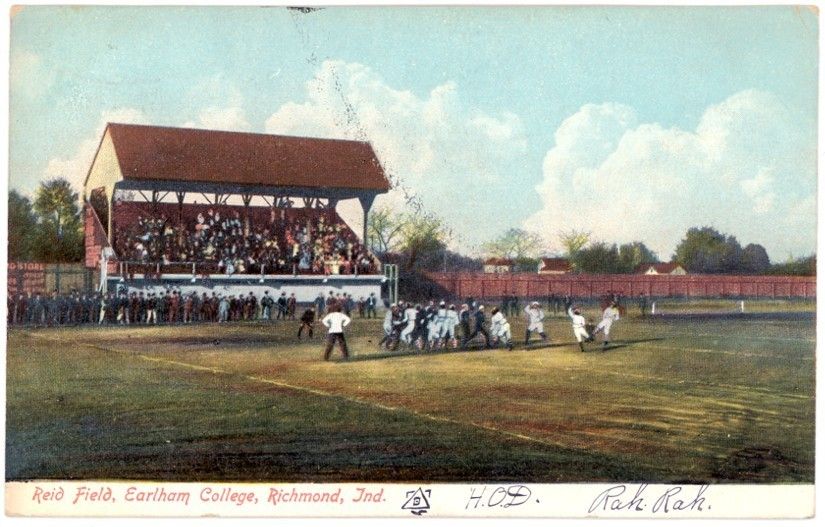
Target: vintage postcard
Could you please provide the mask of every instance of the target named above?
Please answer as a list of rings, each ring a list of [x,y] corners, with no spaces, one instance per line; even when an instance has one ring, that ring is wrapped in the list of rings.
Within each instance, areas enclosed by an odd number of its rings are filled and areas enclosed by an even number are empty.
[[[817,164],[819,11],[812,6],[244,6],[18,6],[10,8],[6,333],[5,514],[9,517],[641,518],[813,518],[815,510]]]

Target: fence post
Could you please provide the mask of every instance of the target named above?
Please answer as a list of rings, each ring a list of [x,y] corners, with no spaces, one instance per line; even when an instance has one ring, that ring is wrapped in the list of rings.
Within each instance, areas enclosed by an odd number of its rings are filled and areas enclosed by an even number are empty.
[[[61,288],[60,287],[60,265],[61,264],[57,263],[55,269],[55,288],[58,292],[59,293]]]

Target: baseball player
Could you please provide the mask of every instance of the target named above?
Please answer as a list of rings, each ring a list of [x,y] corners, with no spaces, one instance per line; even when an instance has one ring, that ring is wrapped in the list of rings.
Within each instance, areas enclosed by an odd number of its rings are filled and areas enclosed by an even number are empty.
[[[438,308],[434,312],[430,314],[430,320],[428,324],[428,338],[430,349],[437,349],[441,348],[443,344],[441,339],[447,316],[447,311],[445,302],[441,301]]]
[[[609,304],[609,306],[603,310],[603,317],[600,323],[598,324],[593,333],[593,338],[602,330],[604,334],[603,343],[603,350],[606,349],[609,343],[609,337],[612,323],[620,319],[620,315],[619,310],[616,302],[614,301]]]
[[[393,327],[393,318],[397,312],[397,307],[394,303],[390,305],[390,309],[386,310],[383,322],[382,328],[384,332],[384,335],[378,345],[380,350],[389,343],[390,337],[392,333]]]
[[[531,333],[536,332],[539,334],[543,342],[547,340],[547,336],[544,331],[543,325],[543,321],[545,317],[545,313],[541,308],[539,302],[534,301],[524,309],[527,320],[527,328],[525,334],[525,339],[524,343],[526,346],[529,342]]]
[[[491,313],[491,334],[495,340],[496,344],[501,343],[505,345],[508,350],[512,350],[513,346],[511,340],[511,334],[510,325],[503,313],[496,306]]]
[[[567,311],[572,321],[573,331],[579,345],[581,352],[585,351],[583,344],[583,341],[591,342],[593,338],[587,333],[586,326],[587,323],[585,318],[581,313],[580,308],[571,306],[569,306]]]
[[[455,349],[457,347],[456,328],[460,323],[458,314],[456,311],[455,305],[451,304],[447,310],[446,309],[445,319],[441,329],[441,339],[444,344],[444,347],[451,346]]]
[[[416,326],[416,317],[419,311],[412,304],[408,303],[407,307],[404,311],[404,320],[406,321],[406,325],[401,333],[401,340],[410,347],[413,341],[412,336]]]

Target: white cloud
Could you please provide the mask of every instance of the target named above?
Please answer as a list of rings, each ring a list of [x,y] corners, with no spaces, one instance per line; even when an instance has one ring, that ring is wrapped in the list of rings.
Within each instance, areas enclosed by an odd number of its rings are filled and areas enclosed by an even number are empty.
[[[181,126],[189,128],[199,128],[217,130],[240,131],[250,131],[252,127],[247,118],[244,106],[244,99],[242,93],[231,81],[227,81],[223,75],[219,74],[199,80],[188,92],[188,99],[198,103],[198,107],[189,111],[197,116],[194,120],[185,121]]]
[[[52,158],[48,163],[44,173],[44,180],[60,177],[66,178],[77,192],[82,195],[84,181],[99,144],[107,123],[112,122],[134,124],[149,124],[147,117],[139,110],[132,108],[119,108],[102,112],[94,134],[81,141],[74,153],[69,157],[60,157]]]
[[[388,85],[375,71],[361,64],[327,60],[320,67],[315,77],[307,83],[305,101],[285,103],[265,121],[266,133],[364,140],[369,141],[390,177],[421,197],[425,208],[445,217],[466,239],[465,248],[483,239],[485,233],[465,227],[468,218],[491,218],[503,206],[497,198],[509,189],[513,176],[524,174],[523,160],[527,145],[523,126],[518,116],[506,112],[499,115],[490,115],[467,106],[461,98],[458,85],[449,81],[434,88],[424,97]],[[407,197],[400,188],[378,198],[376,203],[400,207]]]
[[[644,241],[663,258],[669,258],[689,227],[708,225],[737,236],[741,244],[762,243],[773,257],[781,258],[791,251],[799,254],[815,250],[816,228],[788,229],[789,225],[815,226],[815,211],[809,199],[816,193],[816,143],[813,133],[805,134],[782,102],[771,94],[748,89],[706,109],[695,131],[667,128],[655,123],[639,123],[634,109],[618,104],[586,105],[562,123],[555,135],[555,145],[544,157],[542,182],[536,187],[544,206],[524,223],[526,227],[536,228],[553,244],[559,231],[571,229],[590,230],[595,238],[611,242]]]
[[[47,91],[54,83],[56,75],[53,69],[44,67],[42,58],[37,54],[24,49],[17,49],[10,54],[9,77],[12,101],[16,96],[32,101]]]
[[[205,108],[199,112],[198,121],[187,121],[182,126],[186,128],[200,128],[214,130],[241,131],[247,131],[251,130],[251,126],[246,117],[245,110],[240,106],[230,106],[228,107],[211,107]]]

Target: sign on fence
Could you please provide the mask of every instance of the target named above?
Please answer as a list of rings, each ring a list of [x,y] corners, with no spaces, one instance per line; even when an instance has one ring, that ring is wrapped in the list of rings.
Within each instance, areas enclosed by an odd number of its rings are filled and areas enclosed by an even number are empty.
[[[8,292],[9,296],[27,292],[45,291],[46,279],[45,264],[34,262],[12,262],[8,264]]]

